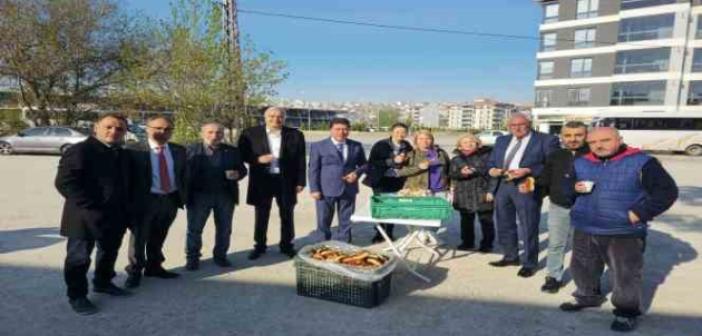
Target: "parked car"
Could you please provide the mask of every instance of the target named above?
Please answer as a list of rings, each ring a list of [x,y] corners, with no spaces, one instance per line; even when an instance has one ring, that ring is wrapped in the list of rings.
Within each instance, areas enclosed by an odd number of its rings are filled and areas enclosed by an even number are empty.
[[[476,134],[483,144],[484,145],[486,145],[491,146],[495,144],[496,138],[505,134],[505,132],[504,131],[494,130],[484,130],[477,134]]]
[[[0,154],[7,155],[15,153],[53,153],[58,154],[63,153],[66,149],[75,144],[86,139],[88,135],[70,127],[58,126],[48,126],[46,127],[37,127],[26,129],[13,136],[0,137]]]
[[[147,142],[147,135],[144,128],[137,124],[128,124],[128,130],[125,136],[125,140],[127,143],[142,142]]]

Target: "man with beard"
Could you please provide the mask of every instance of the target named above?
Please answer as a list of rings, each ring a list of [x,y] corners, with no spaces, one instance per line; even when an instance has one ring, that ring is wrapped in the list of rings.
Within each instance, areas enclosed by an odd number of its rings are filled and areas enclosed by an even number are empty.
[[[128,275],[125,286],[129,288],[139,287],[143,270],[145,276],[166,279],[177,278],[179,274],[164,269],[161,265],[165,259],[162,250],[168,231],[176,216],[178,208],[182,208],[186,199],[185,177],[186,149],[182,146],[169,142],[173,129],[172,121],[164,116],[155,116],[148,119],[146,126],[147,142],[135,145],[129,147],[130,161],[134,178],[134,194],[132,198],[133,204],[130,208],[133,215],[129,249],[129,264],[126,268]]]

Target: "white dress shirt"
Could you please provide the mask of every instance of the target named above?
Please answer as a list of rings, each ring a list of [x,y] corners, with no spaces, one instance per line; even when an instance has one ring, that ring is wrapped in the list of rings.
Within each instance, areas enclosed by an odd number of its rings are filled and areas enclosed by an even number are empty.
[[[161,188],[159,164],[159,145],[151,140],[149,138],[148,142],[150,149],[150,157],[152,174],[151,193],[158,194],[167,194]],[[170,183],[170,189],[169,194],[177,190],[175,179],[174,164],[172,155],[170,150],[168,144],[164,144],[163,149],[166,160]]]
[[[348,156],[348,147],[345,141],[344,142],[340,142],[336,141],[333,137],[331,138],[330,138],[333,143],[335,147],[335,149],[337,149],[339,144],[342,144],[343,147],[342,152],[342,157],[344,162],[347,160]]]
[[[270,151],[274,158],[270,163],[269,169],[269,173],[274,174],[280,174],[280,170],[279,161],[282,142],[282,129],[276,130],[266,128],[266,133]]]
[[[527,135],[522,138],[521,144],[520,148],[516,152],[514,157],[510,164],[511,165],[506,169],[510,170],[519,169],[520,167],[519,165],[523,157],[526,148],[530,140],[532,133],[531,130]],[[513,135],[511,141],[505,153],[505,158],[511,150],[518,143],[518,139]]]

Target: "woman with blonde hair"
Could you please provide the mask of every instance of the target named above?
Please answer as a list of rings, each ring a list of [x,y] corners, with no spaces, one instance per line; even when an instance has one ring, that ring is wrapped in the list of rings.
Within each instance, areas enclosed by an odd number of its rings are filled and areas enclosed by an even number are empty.
[[[442,149],[434,144],[434,138],[432,134],[429,130],[419,130],[415,132],[414,144],[416,148],[408,154],[407,165],[398,171],[398,175],[407,178],[404,187],[411,190],[427,190],[430,194],[444,193],[448,191],[449,185],[448,171],[450,162],[448,154]]]
[[[477,214],[481,226],[482,236],[479,249],[483,254],[492,251],[495,232],[493,217],[493,205],[492,198],[489,194],[489,186],[491,179],[487,172],[487,164],[491,150],[489,147],[483,147],[479,138],[473,134],[468,133],[458,138],[454,151],[455,155],[451,161],[449,172],[453,194],[453,206],[461,215],[461,236],[462,242],[456,249],[463,250],[474,250],[474,221]]]

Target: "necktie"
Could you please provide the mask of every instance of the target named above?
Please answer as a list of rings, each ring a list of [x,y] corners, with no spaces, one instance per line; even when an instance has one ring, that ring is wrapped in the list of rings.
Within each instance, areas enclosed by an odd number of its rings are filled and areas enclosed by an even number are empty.
[[[338,143],[336,145],[339,155],[340,156],[343,161],[344,159],[343,154],[344,144],[345,143]]]
[[[508,169],[517,152],[521,146],[522,141],[523,140],[519,138],[517,142],[509,152],[505,158],[503,167],[504,169]]]
[[[165,156],[164,147],[158,147],[159,170],[160,184],[161,190],[165,193],[169,193],[171,189],[170,179],[169,177],[168,170],[167,161]]]

